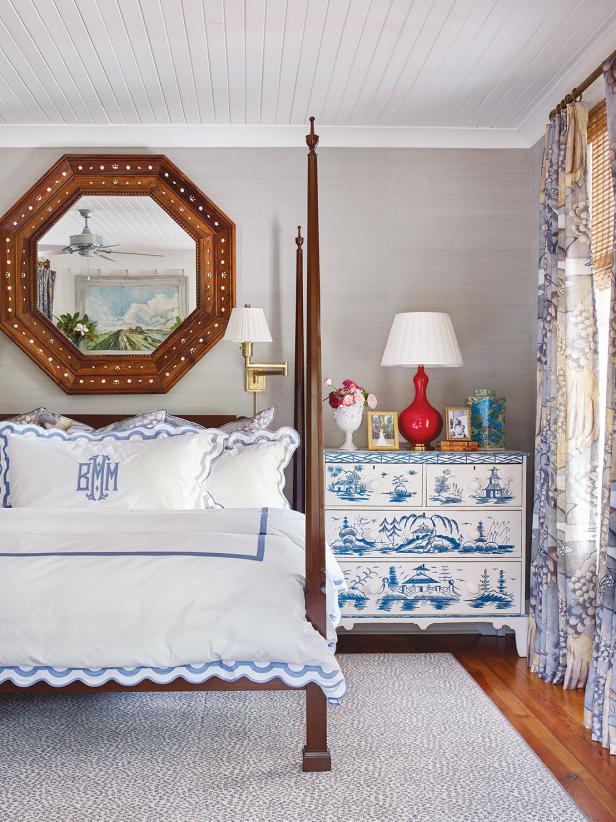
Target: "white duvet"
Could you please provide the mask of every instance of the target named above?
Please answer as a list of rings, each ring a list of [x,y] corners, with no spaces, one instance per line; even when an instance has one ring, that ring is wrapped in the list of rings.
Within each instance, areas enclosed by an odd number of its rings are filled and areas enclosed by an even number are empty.
[[[273,663],[307,670],[312,666],[325,677],[342,678],[331,647],[306,620],[304,598],[304,517],[296,512],[276,509],[251,510],[91,512],[83,509],[14,509],[0,510],[0,668],[105,669],[159,668],[166,669],[215,662]],[[328,606],[331,636],[338,613],[335,587],[343,584],[339,567],[328,550]]]

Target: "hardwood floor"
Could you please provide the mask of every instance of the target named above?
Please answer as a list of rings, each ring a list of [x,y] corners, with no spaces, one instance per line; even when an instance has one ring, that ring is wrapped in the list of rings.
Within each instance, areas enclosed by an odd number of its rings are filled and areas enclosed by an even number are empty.
[[[529,672],[526,660],[517,656],[513,636],[502,637],[414,635],[410,636],[391,635],[387,636],[348,634],[342,633],[339,638],[338,653],[375,653],[450,652],[456,657],[533,749],[572,797],[585,814],[594,822],[616,822],[616,757],[612,756],[598,743],[591,740],[590,732],[583,726],[583,690],[564,690],[559,686],[547,684]]]

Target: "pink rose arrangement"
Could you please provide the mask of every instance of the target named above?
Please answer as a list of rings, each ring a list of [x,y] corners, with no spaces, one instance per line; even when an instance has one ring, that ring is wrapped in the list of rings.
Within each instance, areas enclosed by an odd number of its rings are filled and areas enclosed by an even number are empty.
[[[340,387],[329,392],[326,398],[333,409],[337,409],[341,406],[349,407],[355,405],[363,406],[366,405],[371,409],[375,408],[377,404],[377,399],[375,395],[368,392],[354,381],[349,379],[345,379]],[[324,382],[324,387],[327,388],[334,386],[332,380],[328,377]]]

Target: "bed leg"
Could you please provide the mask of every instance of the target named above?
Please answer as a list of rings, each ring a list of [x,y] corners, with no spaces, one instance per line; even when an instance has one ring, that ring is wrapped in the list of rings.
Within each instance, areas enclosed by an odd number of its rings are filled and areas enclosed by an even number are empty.
[[[331,770],[331,756],[327,744],[327,699],[321,688],[312,682],[306,686],[306,744],[303,749],[303,772],[319,772]]]

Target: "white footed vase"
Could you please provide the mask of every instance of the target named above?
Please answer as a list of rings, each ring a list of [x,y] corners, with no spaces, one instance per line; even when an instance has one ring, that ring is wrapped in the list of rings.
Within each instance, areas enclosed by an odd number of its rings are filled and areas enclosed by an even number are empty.
[[[346,406],[342,405],[337,408],[334,413],[336,424],[345,434],[345,440],[338,450],[351,451],[357,450],[357,446],[353,443],[353,433],[361,427],[362,423],[364,406],[355,404],[350,406]]]

